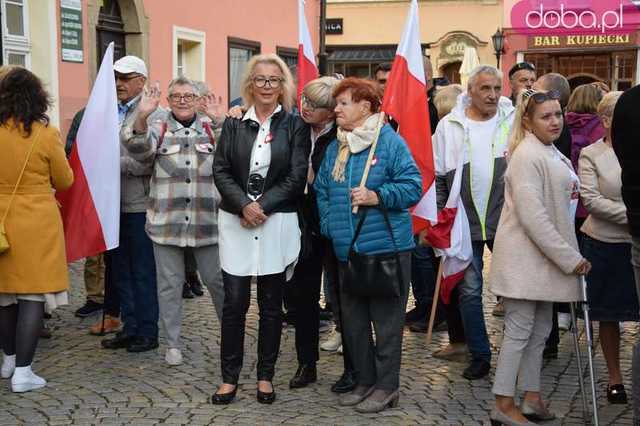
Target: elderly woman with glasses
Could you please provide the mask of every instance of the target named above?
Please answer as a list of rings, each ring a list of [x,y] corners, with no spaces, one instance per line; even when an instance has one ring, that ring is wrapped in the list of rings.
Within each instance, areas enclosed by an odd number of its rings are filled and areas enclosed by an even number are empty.
[[[547,408],[540,394],[543,349],[552,327],[552,302],[574,302],[582,299],[578,276],[589,272],[591,265],[580,253],[574,229],[574,219],[579,197],[579,181],[569,159],[560,153],[553,143],[560,135],[563,125],[563,115],[557,91],[543,92],[526,90],[520,95],[509,150],[509,161],[505,176],[505,202],[497,230],[489,279],[492,293],[503,297],[505,310],[504,325],[504,336],[496,368],[493,391],[496,396],[496,404],[490,415],[492,425],[530,425],[529,420],[549,420],[555,417]],[[524,394],[520,408],[515,405],[516,383]]]
[[[135,160],[152,168],[146,219],[146,232],[152,241],[156,268],[159,315],[167,339],[166,362],[173,367],[183,362],[180,341],[183,284],[185,280],[185,250],[191,249],[195,258],[198,270],[212,297],[219,319],[222,313],[223,293],[221,273],[218,261],[218,247],[217,206],[219,199],[214,183],[212,169],[215,146],[211,118],[196,112],[198,95],[192,81],[183,76],[173,80],[169,85],[167,98],[170,110],[156,119],[149,119],[158,108],[160,100],[160,89],[156,86],[145,92],[137,108],[137,117],[133,124],[121,130],[124,146]]]
[[[257,296],[260,314],[258,343],[257,384],[257,401],[264,404],[271,404],[276,399],[272,382],[279,350],[282,327],[281,309],[285,282],[290,279],[299,256],[301,245],[297,208],[300,197],[305,191],[310,149],[309,127],[299,117],[292,115],[294,86],[291,74],[287,66],[276,54],[254,56],[248,63],[241,85],[243,101],[248,109],[242,118],[229,118],[225,121],[215,158],[213,170],[217,187],[222,197],[219,214],[219,244],[225,295],[222,323],[221,348],[222,383],[212,398],[212,404],[230,404],[236,394],[243,358],[246,314],[250,303],[250,290],[252,277],[257,277]]]

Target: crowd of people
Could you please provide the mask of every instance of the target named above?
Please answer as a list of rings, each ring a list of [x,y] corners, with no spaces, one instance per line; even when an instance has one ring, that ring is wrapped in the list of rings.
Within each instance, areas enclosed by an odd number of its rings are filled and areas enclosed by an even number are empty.
[[[504,334],[492,383],[496,400],[490,416],[493,425],[526,425],[555,418],[541,395],[541,360],[558,356],[559,329],[568,329],[568,303],[582,302],[581,279],[586,278],[592,320],[599,322],[599,337],[608,372],[607,397],[610,404],[628,403],[620,366],[620,322],[639,320],[636,280],[640,280],[640,217],[636,138],[640,132],[640,87],[613,93],[602,83],[583,84],[572,90],[566,78],[556,73],[537,76],[534,64],[520,61],[508,73],[510,97],[503,96],[503,75],[497,68],[483,64],[472,71],[465,87],[434,78],[428,58],[424,60],[439,209],[458,186],[469,227],[473,256],[461,280],[444,303],[435,295],[437,260],[426,230],[414,236],[409,209],[422,198],[422,176],[394,121],[380,110],[391,66],[383,63],[371,80],[333,75],[310,81],[297,100],[292,72],[277,55],[255,55],[247,65],[241,84],[243,104],[227,110],[205,84],[181,76],[169,82],[164,109],[160,86],[148,84],[148,69],[141,59],[127,55],[114,63],[120,126],[121,206],[119,247],[85,261],[86,304],[75,312],[81,318],[102,310],[102,317],[89,331],[97,335],[116,333],[100,342],[105,350],[149,351],[158,348],[159,322],[166,340],[165,361],[170,367],[181,364],[182,299],[209,293],[221,328],[221,379],[210,403],[224,406],[234,400],[243,363],[245,328],[252,283],[256,284],[259,319],[256,399],[270,405],[277,397],[273,386],[283,326],[283,304],[292,315],[298,367],[289,384],[292,390],[315,383],[320,350],[341,350],[345,371],[332,387],[340,404],[368,414],[398,405],[403,329],[425,333],[432,304],[435,309],[435,328],[448,331],[449,345],[433,354],[440,359],[468,362],[461,375],[468,380],[483,379],[490,374],[492,353],[485,322],[483,295],[484,250],[492,251],[488,288],[498,299],[493,314],[504,316]],[[67,303],[68,277],[61,220],[53,193],[70,187],[74,178],[64,153],[70,156],[83,110],[75,116],[65,147],[46,114],[50,101],[38,77],[23,68],[4,68],[0,73],[0,145],[5,154],[0,161],[0,345],[3,351],[2,378],[10,379],[13,392],[31,391],[47,385],[31,368],[45,313]],[[321,293],[336,325],[334,334],[320,345]],[[416,305],[406,312],[410,288]]]

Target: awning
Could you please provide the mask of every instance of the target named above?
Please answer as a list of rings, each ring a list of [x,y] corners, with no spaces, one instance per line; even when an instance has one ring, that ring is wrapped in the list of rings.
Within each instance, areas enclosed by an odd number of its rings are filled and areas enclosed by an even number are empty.
[[[378,48],[356,49],[352,48],[338,49],[332,48],[332,50],[328,57],[328,62],[391,62],[395,59],[396,47],[392,48]]]

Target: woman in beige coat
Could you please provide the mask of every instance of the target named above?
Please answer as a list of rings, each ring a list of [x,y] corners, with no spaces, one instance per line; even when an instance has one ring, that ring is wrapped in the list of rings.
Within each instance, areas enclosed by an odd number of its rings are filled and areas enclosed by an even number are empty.
[[[579,175],[581,183],[581,200],[589,215],[581,228],[582,235],[581,248],[584,255],[594,266],[587,277],[587,293],[592,321],[599,321],[599,337],[609,376],[607,391],[608,401],[613,404],[627,404],[627,396],[622,380],[619,355],[620,337],[619,321],[638,321],[638,313],[639,309],[635,286],[633,268],[631,262],[631,237],[629,232],[626,208],[622,198],[621,168],[612,146],[611,125],[615,105],[622,92],[610,92],[604,96],[598,107],[598,114],[605,130],[605,137],[582,150],[579,159]]]
[[[0,187],[0,221],[7,215],[4,225],[10,248],[0,255],[0,345],[3,351],[1,378],[11,378],[11,387],[14,392],[23,392],[43,387],[47,382],[32,372],[31,367],[41,328],[45,302],[51,308],[67,303],[68,277],[62,223],[53,190],[64,190],[72,184],[73,174],[67,162],[58,130],[48,125],[47,111],[50,101],[40,81],[34,74],[22,68],[13,68],[0,79]]]
[[[505,201],[496,236],[489,280],[492,293],[503,297],[505,310],[504,337],[497,364],[493,389],[497,403],[491,414],[492,425],[530,425],[525,416],[537,420],[547,420],[555,417],[547,409],[540,395],[540,379],[543,350],[552,325],[552,302],[573,302],[581,299],[578,275],[587,273],[591,265],[579,253],[573,223],[579,195],[579,182],[570,162],[552,144],[559,137],[563,123],[558,91],[540,92],[525,90],[518,105],[509,152],[509,163],[505,176]],[[516,382],[524,394],[521,407],[515,405]]]

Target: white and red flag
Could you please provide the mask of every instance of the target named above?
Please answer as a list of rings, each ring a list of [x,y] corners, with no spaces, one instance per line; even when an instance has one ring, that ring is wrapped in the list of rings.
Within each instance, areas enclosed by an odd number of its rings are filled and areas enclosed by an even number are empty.
[[[413,223],[414,233],[418,233],[429,225],[429,221],[433,222],[437,220],[436,192],[435,187],[435,172],[427,98],[426,81],[424,71],[423,57],[420,39],[420,32],[417,0],[412,0],[400,44],[399,44],[386,87],[383,101],[382,110],[399,124],[399,132],[406,142],[413,156],[422,175],[423,195],[421,200],[415,207],[413,213]]]
[[[103,59],[79,128],[69,161],[75,177],[72,187],[66,191],[56,194],[61,205],[65,235],[67,259],[69,262],[104,252],[119,245],[120,191],[120,147],[116,89],[113,68],[113,54],[114,46],[112,42],[108,47]]]
[[[297,89],[298,103],[300,103],[301,96],[304,86],[310,81],[317,78],[319,74],[318,68],[316,64],[314,51],[310,34],[305,15],[305,4],[304,0],[298,0],[298,17],[299,39],[298,52],[297,73],[298,85]]]
[[[436,256],[441,257],[441,274],[442,272],[440,295],[445,304],[450,303],[450,295],[454,288],[464,277],[465,271],[472,261],[473,253],[469,224],[460,193],[464,162],[464,155],[460,152],[460,156],[446,205],[438,214],[437,224],[430,226],[426,238],[429,243],[435,250]]]

